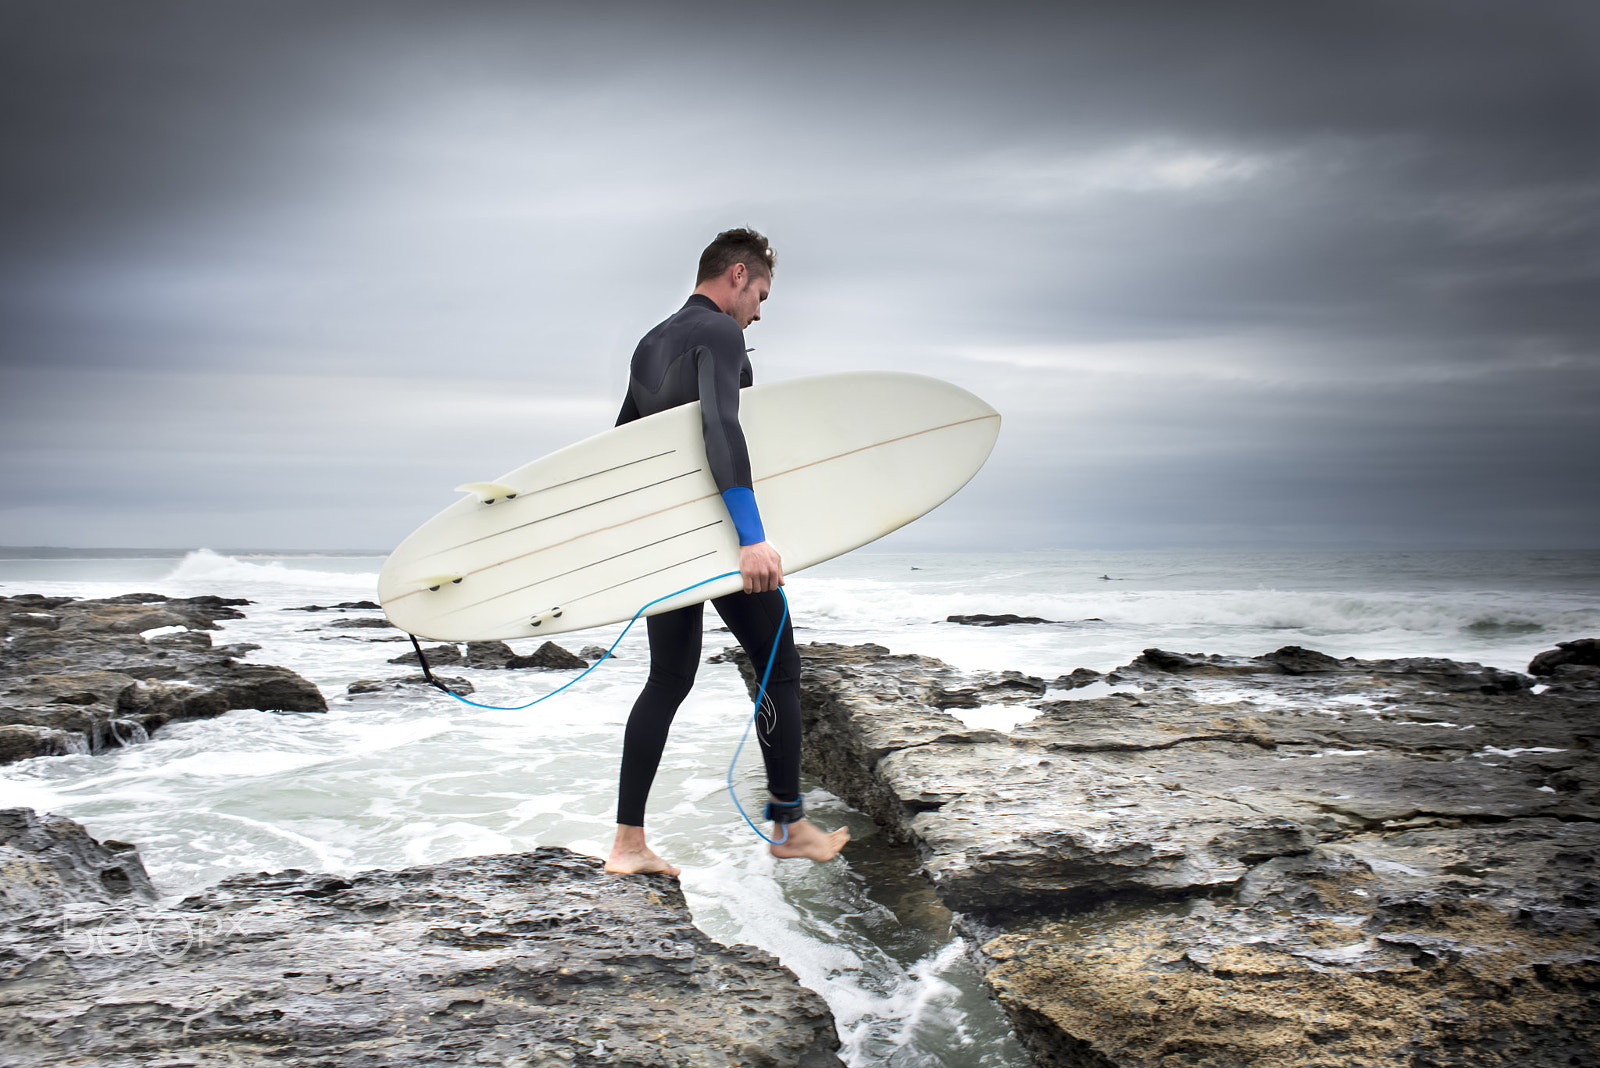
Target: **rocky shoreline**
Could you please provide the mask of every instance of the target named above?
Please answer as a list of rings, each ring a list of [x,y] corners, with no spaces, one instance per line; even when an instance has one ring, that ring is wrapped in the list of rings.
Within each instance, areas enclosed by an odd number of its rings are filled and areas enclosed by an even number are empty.
[[[288,1068],[490,1064],[537,1068],[574,1066],[842,1068],[833,1018],[824,1001],[774,958],[750,946],[722,946],[696,929],[676,879],[605,874],[601,861],[558,848],[339,876],[294,870],[237,875],[180,901],[162,901],[132,844],[96,841],[73,820],[7,808],[0,815],[0,1062],[6,1068],[130,1065],[166,1068],[270,1063]],[[327,703],[315,685],[283,667],[239,663],[255,645],[211,645],[219,620],[242,618],[243,599],[132,594],[98,601],[27,594],[0,600],[0,762],[103,750],[138,742],[169,721],[217,716],[235,707],[326,713]],[[582,668],[587,661],[549,643],[525,658],[498,643],[474,643],[457,661],[476,668]],[[387,621],[341,617],[334,628],[377,630]],[[421,684],[419,675],[371,682],[372,689]],[[375,609],[360,601],[311,611]]]
[[[430,1068],[445,1063],[555,1068],[590,1065],[666,1068],[841,1068],[833,1019],[822,999],[771,956],[747,946],[723,947],[696,929],[676,879],[605,874],[600,861],[555,847],[342,877],[294,870],[234,876],[172,905],[160,905],[132,846],[95,842],[70,820],[0,809],[0,1061],[6,1067],[277,1065],[289,1068]]]
[[[1080,667],[1049,681],[1015,672],[973,673],[873,645],[803,647],[808,773],[918,852],[931,889],[956,917],[990,989],[1039,1065],[1085,1068],[1581,1065],[1599,1063],[1600,903],[1599,641],[1585,638],[1540,655],[1527,675],[1438,659],[1340,660],[1293,646],[1254,658],[1150,651],[1106,676]],[[696,930],[673,879],[606,875],[598,861],[556,849],[341,876],[293,871],[236,876],[180,902],[159,901],[132,845],[94,840],[69,819],[0,810],[0,1065],[433,1065],[438,1063],[836,1066],[838,1041],[828,1008],[777,961],[749,947],[722,947]],[[254,646],[211,644],[219,620],[241,618],[242,600],[133,594],[98,601],[30,595],[0,599],[0,762],[128,745],[176,719],[212,717],[233,708],[326,712],[318,688],[287,669],[239,662]],[[544,648],[525,658],[493,643],[451,650],[466,668],[579,669],[605,650]],[[966,711],[1016,713],[1010,731],[968,727]],[[1028,616],[951,619],[985,627],[1050,623]],[[337,629],[377,631],[385,621],[341,618]],[[421,676],[369,681],[373,689],[419,684]],[[364,601],[303,611],[371,611]]]
[[[1172,1066],[1595,1065],[1600,1025],[1600,780],[1593,754],[1600,723],[1600,646],[1568,642],[1532,665],[1547,680],[1439,659],[1339,660],[1293,646],[1254,658],[1149,651],[1104,678],[1082,669],[1049,681],[1016,673],[974,674],[877,646],[804,646],[808,771],[895,837],[915,844],[938,897],[957,913],[991,989],[1040,1065],[1103,1068]],[[967,728],[951,711],[1006,704],[1034,717],[1008,732]],[[1096,680],[1118,688],[1108,696],[1073,700],[1071,691]]]
[[[98,600],[28,594],[0,598],[0,765],[38,756],[97,752],[145,740],[162,725],[177,720],[214,717],[232,709],[326,713],[327,703],[315,684],[282,667],[241,663],[240,658],[259,647],[248,644],[214,646],[209,632],[222,629],[218,620],[244,618],[238,608],[249,601],[211,596],[172,598],[156,593],[135,593]]]

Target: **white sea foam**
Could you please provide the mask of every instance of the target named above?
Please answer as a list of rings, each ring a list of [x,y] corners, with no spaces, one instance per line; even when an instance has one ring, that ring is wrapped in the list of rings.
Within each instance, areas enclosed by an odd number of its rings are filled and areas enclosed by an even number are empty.
[[[989,730],[1006,732],[1037,717],[1038,711],[1023,705],[1012,704],[983,705],[977,708],[953,708],[945,710],[951,715],[960,720],[965,727],[971,730]]]
[[[256,751],[252,752],[200,752],[173,759],[163,764],[163,774],[176,778],[201,777],[224,778],[236,781],[254,778],[273,778],[308,768],[323,762],[327,758],[314,753]]]
[[[153,638],[186,632],[187,628],[183,626],[178,626],[163,626],[140,632],[140,637],[147,641]]]
[[[61,794],[54,790],[35,782],[6,778],[0,780],[0,808],[27,807],[41,813],[56,811],[62,799]]]

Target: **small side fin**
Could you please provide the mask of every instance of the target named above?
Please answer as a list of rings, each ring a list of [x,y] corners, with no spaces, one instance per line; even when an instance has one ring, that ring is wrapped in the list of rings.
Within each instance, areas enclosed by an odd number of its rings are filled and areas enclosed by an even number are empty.
[[[440,575],[428,576],[410,580],[413,585],[422,586],[435,591],[448,584],[456,584],[461,582],[464,576],[459,574],[442,574]]]
[[[503,484],[491,482],[469,482],[456,487],[457,492],[470,493],[478,497],[483,504],[492,504],[501,499],[509,500],[515,498],[519,491]]]

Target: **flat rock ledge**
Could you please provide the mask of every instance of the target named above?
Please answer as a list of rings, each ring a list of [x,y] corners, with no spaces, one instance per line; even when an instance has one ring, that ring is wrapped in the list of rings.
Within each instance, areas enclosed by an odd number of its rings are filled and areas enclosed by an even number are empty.
[[[619,1068],[841,1068],[833,1019],[822,1000],[773,958],[748,946],[720,946],[695,928],[676,881],[663,876],[609,876],[598,860],[557,848],[340,877],[296,870],[235,876],[167,908],[155,905],[132,847],[104,850],[71,821],[22,810],[0,811],[0,866],[7,888],[18,873],[26,889],[0,899],[0,1063],[8,1068],[274,1066],[282,1068],[420,1068],[454,1064],[538,1068],[604,1065]],[[100,874],[113,867],[139,874],[108,883]]]
[[[1124,689],[1099,698],[1068,700],[1083,671],[1048,682],[1016,673],[966,674],[936,660],[868,645],[803,647],[808,772],[897,837],[915,843],[936,893],[957,913],[991,989],[1039,1065],[1081,1068],[1518,1065],[1528,1068],[1600,1064],[1600,783],[1593,751],[1600,724],[1600,688],[1570,667],[1546,686],[1520,674],[1438,659],[1340,660],[1294,646],[1254,658],[1149,651],[1104,679]],[[969,729],[946,709],[993,703],[1022,704],[1038,714],[1009,732]]]
[[[98,601],[32,594],[0,598],[0,765],[36,756],[90,753],[142,741],[161,726],[175,720],[214,717],[232,709],[305,712],[327,712],[326,700],[314,684],[284,667],[240,663],[239,658],[259,647],[248,644],[213,646],[209,632],[222,629],[217,620],[245,618],[237,607],[249,601],[208,596],[177,599],[151,593],[135,593]]]

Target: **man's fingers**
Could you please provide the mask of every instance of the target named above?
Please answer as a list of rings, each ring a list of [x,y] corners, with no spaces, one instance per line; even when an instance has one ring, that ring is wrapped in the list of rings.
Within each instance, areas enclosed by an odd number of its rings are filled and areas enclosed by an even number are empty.
[[[774,591],[784,583],[781,558],[771,546],[764,542],[741,549],[741,564],[742,588],[746,594]]]

